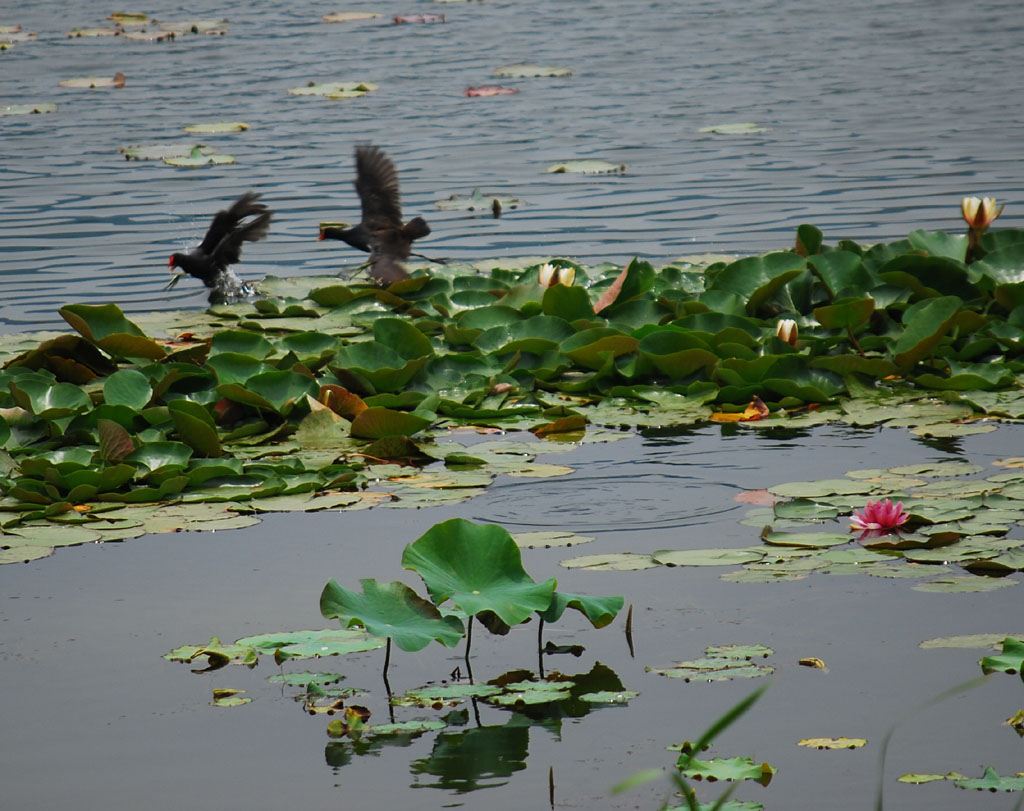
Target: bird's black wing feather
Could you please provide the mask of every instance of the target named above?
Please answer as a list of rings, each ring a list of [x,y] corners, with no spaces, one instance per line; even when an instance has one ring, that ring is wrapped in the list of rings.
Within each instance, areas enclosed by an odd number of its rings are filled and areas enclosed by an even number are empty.
[[[250,215],[262,214],[267,210],[265,205],[257,202],[261,194],[253,192],[247,192],[240,197],[230,208],[219,212],[215,215],[205,237],[198,250],[209,255],[213,254],[226,237],[230,235],[240,221]]]
[[[382,150],[373,146],[358,146],[355,151],[356,165],[356,175],[355,185],[361,201],[362,209],[362,224],[371,232],[384,228],[400,228],[402,223],[399,185],[397,171],[393,162]]]

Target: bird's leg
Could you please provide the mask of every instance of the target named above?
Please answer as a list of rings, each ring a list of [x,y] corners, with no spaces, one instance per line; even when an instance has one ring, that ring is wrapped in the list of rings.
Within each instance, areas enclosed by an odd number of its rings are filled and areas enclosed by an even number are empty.
[[[438,264],[446,265],[450,262],[445,258],[434,258],[415,252],[411,252],[410,255],[433,263]]]

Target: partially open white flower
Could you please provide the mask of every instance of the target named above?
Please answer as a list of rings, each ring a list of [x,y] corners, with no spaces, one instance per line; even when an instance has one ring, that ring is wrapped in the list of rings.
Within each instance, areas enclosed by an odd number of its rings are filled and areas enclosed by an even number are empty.
[[[548,287],[554,284],[558,269],[553,265],[549,263],[545,263],[538,268],[540,286]]]
[[[538,278],[539,284],[545,287],[549,287],[558,284],[569,286],[573,284],[575,276],[575,269],[571,267],[557,267],[550,263],[545,263],[538,268]]]
[[[781,319],[776,326],[776,335],[782,340],[792,346],[796,346],[798,335],[798,326],[794,319]]]
[[[997,206],[996,198],[980,198],[971,196],[962,198],[962,210],[963,218],[972,229],[982,232],[1001,214],[1004,206]]]

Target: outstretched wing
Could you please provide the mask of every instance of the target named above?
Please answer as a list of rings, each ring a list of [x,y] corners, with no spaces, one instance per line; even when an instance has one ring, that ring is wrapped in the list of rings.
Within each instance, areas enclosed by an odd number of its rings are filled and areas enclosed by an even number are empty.
[[[402,223],[399,185],[397,171],[393,162],[380,148],[364,145],[355,149],[356,171],[355,186],[361,201],[363,226],[371,232],[384,228],[400,228]]]
[[[237,224],[247,216],[266,212],[266,205],[257,202],[261,194],[253,192],[247,192],[240,197],[229,209],[218,212],[214,217],[210,227],[203,241],[199,246],[199,250],[207,254],[212,254],[220,243],[232,232]]]
[[[217,226],[219,220],[224,217],[223,223],[229,223],[228,229],[212,249],[211,255],[216,263],[223,267],[240,261],[241,245],[242,241],[257,241],[265,236],[268,232],[273,212],[268,210],[264,204],[256,202],[260,195],[252,192],[244,194],[228,211],[218,213],[214,219],[214,224],[207,235],[207,239]],[[252,215],[257,215],[242,225],[242,220]]]

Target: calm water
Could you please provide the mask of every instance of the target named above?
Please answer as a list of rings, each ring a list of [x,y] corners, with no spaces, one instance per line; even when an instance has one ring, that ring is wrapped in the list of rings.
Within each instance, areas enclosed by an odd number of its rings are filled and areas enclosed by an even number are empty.
[[[719,741],[712,754],[766,760],[780,770],[770,788],[744,784],[737,797],[765,802],[765,809],[850,811],[871,807],[881,737],[906,708],[978,674],[978,650],[920,650],[921,640],[953,634],[1022,632],[1019,587],[979,595],[914,593],[910,581],[836,575],[763,585],[723,583],[720,569],[681,568],[619,573],[588,573],[560,568],[559,560],[585,553],[751,545],[759,530],[738,524],[748,508],[733,501],[734,493],[798,476],[831,477],[855,468],[967,457],[986,466],[1022,440],[1017,426],[936,448],[899,430],[852,432],[826,428],[789,441],[705,429],[677,438],[631,439],[549,457],[578,469],[568,478],[527,482],[502,478],[483,496],[457,507],[269,517],[248,530],[153,536],[116,544],[59,549],[52,558],[0,569],[0,666],[5,677],[0,722],[5,809],[217,808],[546,809],[549,767],[554,768],[557,808],[655,809],[666,793],[660,784],[622,797],[609,797],[609,787],[638,770],[675,762],[664,746],[693,738],[755,684],[684,684],[643,670],[698,656],[707,645],[762,643],[774,648],[775,683],[758,705]],[[275,630],[325,627],[316,600],[328,576],[355,588],[360,577],[421,583],[399,565],[402,548],[434,523],[454,515],[505,523],[514,529],[559,528],[594,534],[598,539],[582,548],[525,551],[523,564],[534,577],[558,576],[560,590],[623,595],[634,605],[635,659],[630,658],[622,633],[624,617],[598,632],[568,617],[545,631],[552,642],[585,644],[582,657],[547,657],[546,667],[584,674],[600,661],[641,696],[629,704],[563,720],[558,731],[536,726],[514,734],[514,771],[475,793],[416,787],[436,780],[418,771],[441,741],[437,733],[346,762],[347,747],[325,737],[326,717],[310,717],[265,679],[278,669],[265,659],[253,672],[235,667],[199,676],[159,657],[176,646]],[[988,764],[1004,775],[1020,770],[1020,740],[1001,722],[1020,708],[1020,682],[999,673],[980,688],[946,702],[901,725],[892,742],[886,775],[887,808],[938,811],[1011,808],[1011,795],[964,794],[950,785],[903,786],[894,777],[910,771],[979,775]],[[344,674],[378,723],[388,718],[378,652],[286,666],[290,670],[330,670]],[[474,634],[474,668],[479,679],[535,664],[535,629],[531,624],[503,638]],[[417,655],[395,651],[389,681],[398,693],[448,676],[462,653],[433,645]],[[863,750],[823,753],[795,746],[801,737],[867,737]],[[213,688],[247,689],[254,703],[232,710],[208,707]],[[478,728],[497,736],[512,714],[482,705]],[[828,673],[797,666],[806,655],[824,659]],[[398,721],[433,715],[429,711],[397,710]]]
[[[199,240],[214,212],[247,188],[260,189],[277,213],[270,239],[247,248],[242,275],[332,273],[360,258],[315,240],[317,221],[353,217],[352,145],[371,140],[390,150],[401,170],[406,214],[425,214],[435,228],[423,251],[459,259],[561,253],[590,261],[785,248],[799,222],[818,223],[830,238],[894,239],[917,227],[957,229],[959,196],[980,192],[1007,200],[1006,225],[1019,225],[1022,86],[1018,55],[1024,27],[1017,4],[933,1],[870,4],[773,2],[401,2],[196,4],[136,7],[166,19],[228,16],[229,36],[162,43],[64,39],[66,29],[99,25],[114,6],[89,0],[5,5],[0,24],[19,22],[41,38],[0,54],[0,104],[56,101],[61,110],[47,116],[0,117],[0,329],[17,330],[52,324],[60,303],[116,301],[128,311],[203,305],[198,284],[163,292],[168,254]],[[905,581],[830,576],[763,586],[723,583],[712,568],[587,575],[557,567],[566,550],[529,551],[524,564],[537,577],[557,573],[562,590],[625,594],[636,607],[637,659],[628,657],[619,622],[600,632],[561,622],[549,637],[587,645],[583,658],[547,663],[576,674],[601,661],[642,696],[631,704],[564,721],[559,735],[533,726],[522,766],[496,788],[464,795],[409,785],[430,782],[414,765],[431,754],[436,735],[340,766],[319,718],[309,718],[265,681],[273,666],[196,675],[159,657],[180,644],[281,629],[323,627],[316,600],[327,577],[398,579],[400,549],[434,523],[456,514],[519,528],[564,528],[599,535],[588,553],[750,544],[757,530],[739,525],[735,490],[864,467],[967,456],[985,463],[1021,445],[1018,428],[1001,427],[995,434],[930,445],[903,432],[821,430],[787,442],[711,431],[583,448],[554,460],[579,469],[566,479],[498,482],[485,496],[455,508],[269,517],[258,527],[233,532],[191,533],[69,549],[28,565],[0,567],[0,774],[5,808],[442,808],[518,809],[547,807],[548,767],[554,767],[557,808],[656,808],[661,787],[610,799],[607,788],[635,770],[674,762],[663,746],[695,736],[752,685],[684,685],[643,671],[696,655],[708,644],[761,642],[776,649],[777,682],[758,707],[722,739],[715,755],[749,755],[781,769],[770,789],[744,785],[737,796],[777,809],[862,809],[871,805],[880,737],[905,707],[977,674],[977,651],[920,651],[920,640],[948,634],[1013,631],[1021,616],[1018,588],[980,596],[920,594]],[[889,754],[888,808],[960,810],[967,796],[947,785],[906,787],[890,780],[906,771],[1019,772],[1019,740],[1000,722],[1021,707],[1017,680],[1000,676],[899,728]],[[179,129],[188,122],[246,120],[252,131],[204,139],[238,158],[238,165],[191,171],[121,159],[119,145],[196,141]],[[519,60],[573,67],[572,79],[502,80],[523,90],[516,96],[468,100],[465,86],[489,82],[496,66]],[[477,188],[523,197],[527,206],[496,220],[434,211],[435,200]],[[530,628],[500,641],[477,635],[478,677],[535,662]],[[445,677],[459,657],[435,645],[420,655],[396,653],[391,680],[397,691]],[[321,24],[319,15],[341,8],[397,13],[442,11],[445,25]],[[288,97],[287,88],[332,78],[375,81],[381,89],[359,100],[333,101]],[[363,689],[375,722],[386,717],[376,654],[329,661]],[[628,163],[623,177],[546,176],[547,164],[576,156]],[[818,736],[865,736],[872,743],[857,752],[808,752],[794,743]],[[123,90],[59,89],[62,78],[126,73]],[[247,688],[256,701],[236,711],[208,707],[212,688]],[[760,122],[772,131],[742,138],[702,135],[703,125]],[[971,794],[970,808],[1008,809],[1008,795]],[[828,674],[795,666],[803,655],[826,659]],[[509,714],[484,707],[481,726],[505,725]]]
[[[41,37],[0,54],[0,103],[58,102],[56,115],[0,118],[0,323],[10,329],[53,323],[55,307],[70,301],[117,302],[129,310],[202,304],[197,283],[163,293],[168,254],[200,240],[212,214],[247,188],[258,188],[278,213],[269,240],[247,248],[242,275],[329,273],[361,260],[344,248],[315,241],[319,220],[351,218],[358,209],[351,184],[353,143],[372,141],[387,147],[400,167],[407,215],[425,214],[435,228],[423,251],[457,259],[561,253],[586,260],[663,259],[700,252],[750,252],[790,246],[795,225],[814,221],[831,239],[895,239],[916,228],[958,229],[958,199],[968,193],[995,195],[1009,203],[1003,222],[1020,225],[1023,86],[1019,61],[1024,23],[1016,3],[918,0],[861,4],[783,0],[660,2],[628,0],[449,3],[404,2],[174,3],[139,7],[164,20],[217,16],[231,19],[227,37],[184,37],[170,44],[62,37],[70,28],[102,25],[112,6],[98,0],[68,3],[40,0],[3,9],[0,23],[18,22]],[[203,140],[180,131],[188,122],[244,119],[252,131],[204,139],[239,160],[235,166],[189,170],[121,159],[120,145]],[[501,80],[522,90],[515,97],[465,98],[466,86],[491,82],[495,66],[522,61],[569,66],[571,79]],[[496,220],[435,211],[434,201],[478,187],[525,199],[526,207]],[[374,80],[381,89],[360,99],[336,101],[291,97],[286,90],[313,80]],[[629,165],[622,177],[552,176],[543,172],[553,161],[592,156]],[[128,77],[123,90],[59,89],[58,80],[119,71]],[[700,134],[701,126],[750,121],[772,128],[763,135],[731,137]],[[380,11],[383,20],[328,25],[318,19],[336,8]],[[445,25],[390,25],[391,14],[443,11]]]

